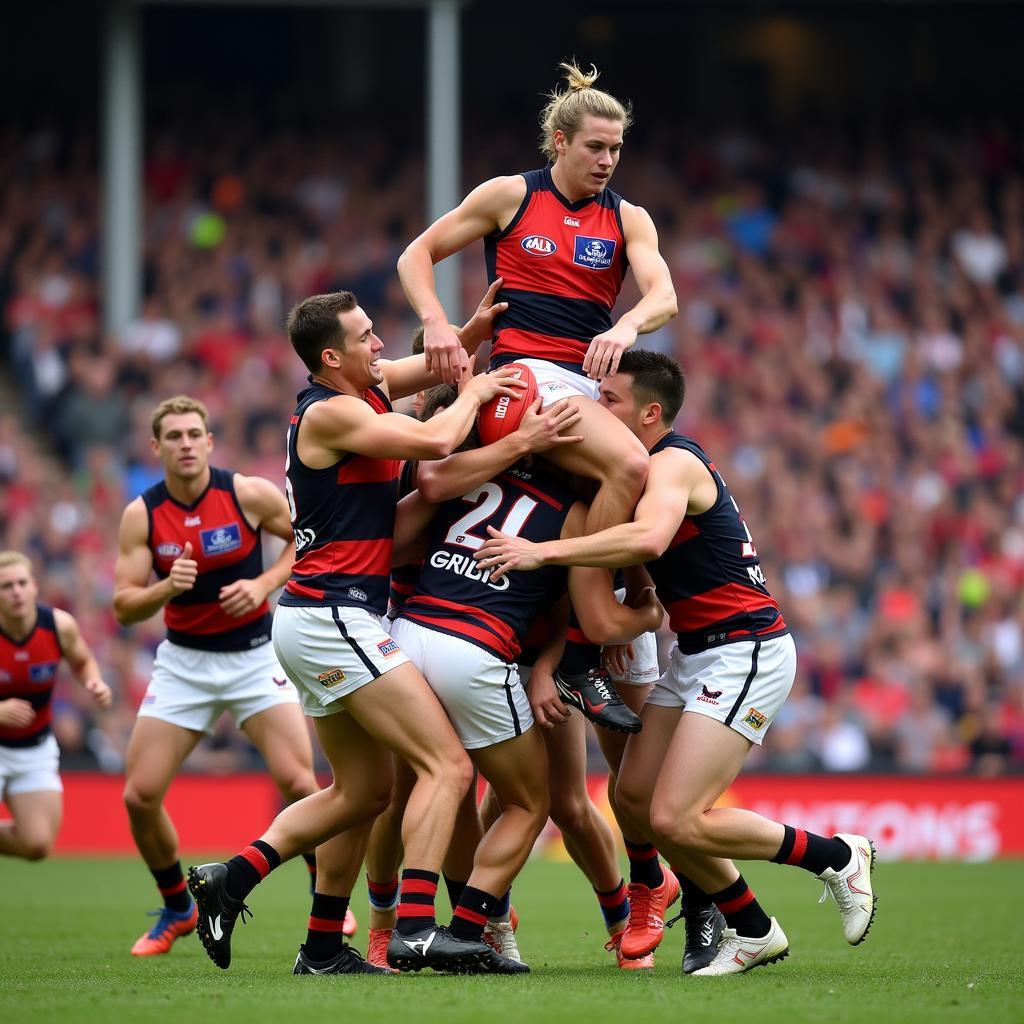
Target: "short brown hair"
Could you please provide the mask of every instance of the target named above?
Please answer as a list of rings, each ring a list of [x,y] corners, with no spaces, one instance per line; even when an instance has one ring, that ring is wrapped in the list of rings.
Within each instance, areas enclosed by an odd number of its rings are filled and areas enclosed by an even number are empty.
[[[159,404],[153,412],[151,421],[153,437],[159,441],[161,434],[161,427],[162,421],[168,414],[176,414],[195,413],[199,415],[207,431],[209,430],[209,416],[207,408],[202,402],[185,395],[179,395],[165,400]]]
[[[310,296],[298,303],[289,313],[286,325],[287,333],[295,351],[309,370],[314,373],[320,370],[322,362],[322,351],[326,348],[344,348],[345,332],[338,319],[338,315],[354,309],[358,304],[356,297],[350,290]]]

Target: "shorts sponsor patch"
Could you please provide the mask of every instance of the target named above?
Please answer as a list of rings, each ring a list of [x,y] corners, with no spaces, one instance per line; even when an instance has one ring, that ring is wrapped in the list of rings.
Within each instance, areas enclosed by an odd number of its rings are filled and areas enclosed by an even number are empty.
[[[333,668],[318,675],[318,682],[325,688],[330,688],[344,681],[346,677],[345,674],[341,668]],[[275,683],[279,682],[275,677]]]
[[[241,546],[241,533],[239,524],[234,522],[228,524],[200,531],[201,544],[204,555],[211,557],[222,555],[231,551],[235,550]]]
[[[767,721],[766,716],[754,708],[750,708],[742,721],[747,724],[757,731],[764,727]]]
[[[29,682],[37,684],[49,683],[55,676],[59,662],[50,662],[31,665],[29,668]]]
[[[399,644],[392,639],[384,641],[377,644],[378,650],[383,657],[389,657],[400,652]]]
[[[716,706],[719,704],[718,698],[722,696],[723,690],[712,690],[702,683],[701,692],[696,699],[701,702]]]
[[[152,706],[156,704],[157,700],[157,696],[151,693],[147,693],[141,702],[142,706]]]
[[[576,235],[575,240],[574,263],[595,270],[605,270],[611,266],[614,256],[617,242],[613,240],[595,237]]]

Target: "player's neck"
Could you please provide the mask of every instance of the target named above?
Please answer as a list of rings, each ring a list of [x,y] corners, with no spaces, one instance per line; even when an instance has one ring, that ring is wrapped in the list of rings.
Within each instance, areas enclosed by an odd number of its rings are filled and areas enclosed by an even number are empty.
[[[313,382],[350,396],[361,397],[365,388],[360,388],[339,373],[330,371],[322,372],[310,375]]]
[[[672,428],[657,427],[643,433],[638,437],[644,445],[649,453],[657,443],[667,435],[672,432]]]
[[[190,505],[201,496],[210,484],[211,474],[210,466],[206,466],[204,470],[199,476],[192,478],[184,478],[173,476],[169,474],[165,474],[165,483],[168,492],[172,498],[182,504]]]
[[[35,627],[38,619],[37,603],[33,602],[29,609],[22,616],[9,616],[0,614],[0,629],[9,637],[16,641],[21,641],[28,637]]]
[[[559,163],[555,163],[551,169],[551,178],[559,193],[568,201],[574,203],[597,194],[593,191],[572,186],[568,176]]]

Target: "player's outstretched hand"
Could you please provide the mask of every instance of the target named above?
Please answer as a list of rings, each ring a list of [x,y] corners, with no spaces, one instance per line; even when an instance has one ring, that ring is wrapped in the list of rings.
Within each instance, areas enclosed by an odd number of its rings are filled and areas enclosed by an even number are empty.
[[[490,580],[497,580],[513,569],[523,571],[539,569],[544,564],[539,555],[540,546],[521,538],[504,534],[488,525],[489,538],[473,556],[479,563],[481,568],[490,569]]]
[[[556,726],[567,723],[571,716],[571,708],[562,702],[559,696],[552,675],[535,667],[531,673],[528,688],[528,694],[535,720],[541,728],[549,730]]]
[[[527,388],[528,382],[515,375],[521,371],[510,367],[502,367],[495,370],[474,376],[462,389],[462,393],[474,395],[481,406],[497,396],[508,396],[516,400],[521,400],[523,390]]]
[[[84,688],[98,707],[104,709],[110,707],[112,702],[112,694],[108,685],[100,677],[94,677],[84,681]]]
[[[191,590],[195,584],[198,574],[198,562],[192,558],[192,542],[186,542],[181,555],[173,562],[169,574],[170,583],[175,595]]]
[[[617,371],[622,354],[635,343],[638,332],[620,322],[607,331],[593,338],[586,354],[582,367],[585,374],[593,380],[599,380],[604,377],[613,375]]]
[[[219,603],[224,612],[234,617],[239,617],[255,610],[263,601],[266,597],[265,589],[255,579],[239,579],[232,584],[222,587],[218,595]]]
[[[0,725],[12,728],[24,728],[31,724],[37,714],[29,701],[19,698],[9,698],[0,701]]]
[[[495,302],[497,294],[503,283],[503,279],[499,276],[489,287],[471,318],[460,331],[462,345],[472,351],[482,342],[492,337],[494,319],[508,308],[508,302]]]
[[[533,405],[526,412],[516,432],[521,434],[530,452],[541,453],[557,446],[579,443],[584,440],[583,435],[561,433],[575,425],[581,418],[578,407],[568,399],[562,399],[542,411],[543,397],[538,397]]]
[[[444,383],[451,384],[461,382],[467,363],[467,354],[459,337],[448,322],[425,325],[424,336],[424,351],[426,371],[440,373]]]

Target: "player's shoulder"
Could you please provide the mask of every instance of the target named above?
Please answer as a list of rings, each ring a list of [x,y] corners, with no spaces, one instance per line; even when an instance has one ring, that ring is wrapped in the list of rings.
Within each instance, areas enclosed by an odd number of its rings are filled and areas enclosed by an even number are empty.
[[[527,175],[520,173],[504,175],[491,178],[483,182],[470,192],[465,202],[471,206],[496,213],[513,204],[518,205],[527,194]]]
[[[148,509],[145,495],[140,495],[128,502],[123,511],[121,521],[122,530],[131,531],[140,528],[145,532],[148,528]]]
[[[620,198],[619,205],[619,211],[622,222],[623,230],[627,238],[633,234],[639,234],[650,231],[655,231],[654,223],[650,214],[644,207]]]
[[[236,497],[243,508],[248,511],[250,506],[264,507],[268,502],[276,502],[284,496],[278,486],[262,476],[234,473],[233,482]]]

